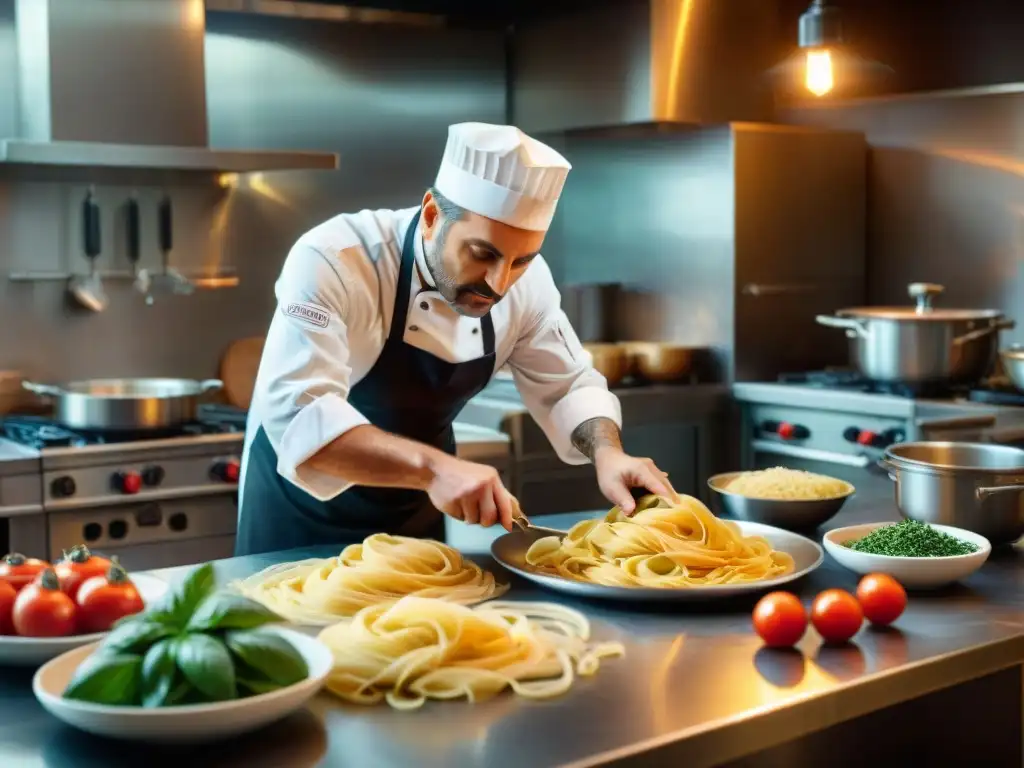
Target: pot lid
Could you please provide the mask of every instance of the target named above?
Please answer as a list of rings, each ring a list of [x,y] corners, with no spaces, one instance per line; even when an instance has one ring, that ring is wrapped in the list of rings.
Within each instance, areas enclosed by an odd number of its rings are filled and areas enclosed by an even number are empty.
[[[913,283],[908,286],[908,295],[916,300],[916,306],[892,307],[863,307],[842,309],[836,314],[841,316],[880,319],[923,321],[957,321],[990,320],[1002,317],[1002,311],[991,309],[963,309],[933,308],[932,299],[945,291],[944,286],[930,283]]]
[[[979,472],[1003,474],[1024,474],[1024,450],[1010,446],[1003,446],[989,443],[942,442],[897,443],[886,450],[886,458],[891,464],[904,469],[918,469],[941,473],[964,472]]]

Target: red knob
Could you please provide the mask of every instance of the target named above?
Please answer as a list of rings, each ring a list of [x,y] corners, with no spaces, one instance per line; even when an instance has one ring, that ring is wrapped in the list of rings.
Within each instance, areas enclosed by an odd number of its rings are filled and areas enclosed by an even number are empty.
[[[118,473],[115,477],[115,485],[122,493],[129,494],[134,494],[138,493],[142,486],[142,479],[140,474],[132,471]]]
[[[867,430],[863,430],[858,434],[856,442],[863,446],[870,447],[874,445],[878,436],[872,432]]]
[[[778,426],[777,433],[782,439],[787,440],[793,439],[797,428],[792,424],[783,422]]]
[[[226,464],[224,470],[224,477],[228,482],[237,483],[240,476],[240,463],[236,460],[229,460]]]

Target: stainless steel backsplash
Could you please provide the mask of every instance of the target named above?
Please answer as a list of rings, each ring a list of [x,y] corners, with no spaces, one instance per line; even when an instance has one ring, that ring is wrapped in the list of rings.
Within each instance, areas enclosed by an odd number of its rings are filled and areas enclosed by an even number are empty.
[[[864,131],[868,142],[868,251],[869,301],[878,304],[910,304],[905,287],[916,280],[945,284],[947,293],[937,302],[942,305],[1000,309],[1023,325],[1003,335],[1005,340],[1024,341],[1024,88],[1017,92],[979,91],[884,99],[841,105],[824,105],[792,110],[785,116],[788,121],[801,124]]]
[[[210,178],[156,182],[144,173],[135,178],[23,179],[0,167],[0,368],[20,368],[39,379],[111,375],[167,375],[205,377],[215,375],[223,349],[235,338],[264,332],[274,305],[273,284],[290,244],[307,228],[341,211],[414,205],[434,178],[449,124],[465,120],[503,122],[506,112],[504,35],[498,31],[352,24],[232,13],[207,13],[206,58],[210,145],[228,148],[287,148],[335,151],[342,157],[337,172],[292,172],[261,175],[226,193]],[[64,285],[59,282],[13,283],[6,279],[10,271],[59,269],[76,247],[75,211],[84,183],[95,181],[103,199],[117,203],[138,184],[147,195],[168,188],[177,207],[175,260],[184,268],[235,267],[242,282],[238,288],[198,292],[189,297],[169,297],[148,308],[125,280],[107,284],[111,305],[106,313],[85,316],[66,307]],[[0,0],[0,134],[12,136],[16,112],[13,61],[13,0]],[[149,247],[143,261],[154,267],[160,256]]]

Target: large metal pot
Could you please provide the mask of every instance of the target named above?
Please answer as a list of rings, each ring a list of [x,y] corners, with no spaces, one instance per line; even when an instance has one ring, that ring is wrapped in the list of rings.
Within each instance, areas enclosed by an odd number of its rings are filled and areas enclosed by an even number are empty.
[[[1016,388],[1021,391],[1024,391],[1024,345],[1019,345],[1015,344],[999,353],[1005,374]]]
[[[999,344],[998,331],[1014,327],[1015,323],[995,310],[934,309],[931,299],[945,290],[941,285],[914,282],[907,291],[917,302],[916,307],[866,307],[840,310],[835,316],[817,316],[817,323],[846,330],[851,342],[851,361],[861,374],[873,381],[909,384],[972,384],[986,377],[994,367]]]
[[[1008,446],[980,443],[936,442],[900,443],[888,448],[882,461],[896,485],[896,504],[905,517],[924,522],[958,527],[983,535],[995,545],[1012,543],[1024,535],[1024,450]]]
[[[59,385],[47,385],[25,381],[22,386],[34,393],[54,399],[55,420],[71,429],[95,431],[141,431],[167,429],[195,420],[200,397],[205,393],[222,387],[221,380],[203,380],[156,378],[135,378],[131,379],[101,379],[74,381]]]

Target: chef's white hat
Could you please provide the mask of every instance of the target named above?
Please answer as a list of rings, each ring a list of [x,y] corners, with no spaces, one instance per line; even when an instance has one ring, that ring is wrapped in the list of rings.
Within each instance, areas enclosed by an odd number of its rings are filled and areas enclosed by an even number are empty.
[[[546,231],[550,225],[571,164],[552,148],[526,135],[516,127],[478,123],[462,123],[450,126],[447,143],[435,184],[437,191],[457,205],[470,211],[522,229]]]

